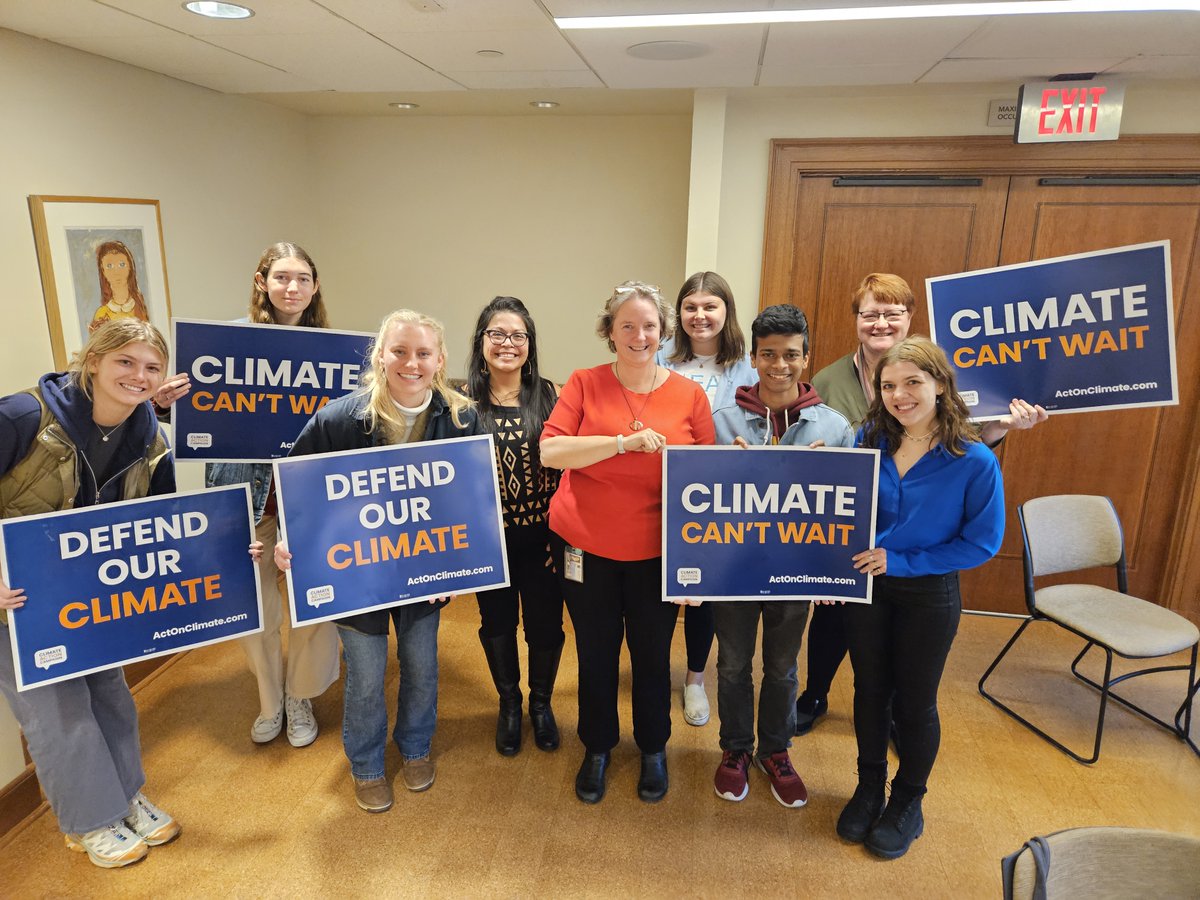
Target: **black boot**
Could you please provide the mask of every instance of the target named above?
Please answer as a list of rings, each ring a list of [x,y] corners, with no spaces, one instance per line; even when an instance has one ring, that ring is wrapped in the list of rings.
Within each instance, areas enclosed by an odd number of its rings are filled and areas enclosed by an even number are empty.
[[[606,789],[606,771],[611,756],[608,752],[600,753],[586,752],[576,777],[575,786],[576,795],[583,803],[594,804],[600,802],[604,797]]]
[[[558,645],[549,649],[529,648],[529,710],[536,746],[543,751],[554,751],[560,746],[560,734],[551,706],[551,699],[563,646],[561,639]]]
[[[499,711],[496,728],[495,747],[502,756],[514,756],[521,750],[522,696],[520,689],[520,668],[515,634],[487,637],[480,630],[479,636],[499,698]]]
[[[869,832],[865,840],[865,847],[876,855],[888,859],[894,859],[904,855],[912,844],[923,832],[922,797],[926,790],[913,788],[895,779],[893,779],[891,796],[886,808],[876,824]]]
[[[641,753],[641,770],[638,785],[638,796],[645,802],[656,802],[662,799],[667,792],[669,783],[666,763],[665,750],[657,753]]]
[[[839,836],[853,843],[862,843],[884,810],[885,804],[885,793],[886,771],[876,772],[860,770],[859,781],[852,797],[846,805],[839,817],[836,829]]]

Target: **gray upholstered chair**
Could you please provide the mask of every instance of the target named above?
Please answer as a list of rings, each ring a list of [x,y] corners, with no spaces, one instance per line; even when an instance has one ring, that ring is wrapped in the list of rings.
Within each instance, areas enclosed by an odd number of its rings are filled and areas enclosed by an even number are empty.
[[[1085,827],[1065,830],[1027,842],[1025,846],[1002,861],[1002,877],[1005,900],[1075,900],[1084,896],[1090,900],[1180,900],[1200,897],[1200,839],[1166,832],[1118,827]]]
[[[1018,509],[1024,544],[1024,582],[1029,614],[980,679],[979,692],[997,707],[1079,762],[1091,764],[1099,758],[1108,697],[1176,734],[1200,756],[1200,749],[1190,735],[1192,704],[1197,691],[1197,649],[1200,633],[1195,624],[1170,610],[1128,594],[1122,530],[1116,511],[1108,497],[1084,495],[1056,495],[1029,500]],[[1049,621],[1083,638],[1086,644],[1070,666],[1075,677],[1101,692],[1092,756],[1083,757],[1033,724],[984,689],[988,678],[1031,623]],[[1182,670],[1189,674],[1183,700],[1171,722],[1161,719],[1110,690],[1116,684],[1141,675]],[[1035,589],[1034,578],[1102,566],[1115,567],[1118,591],[1088,584],[1062,584]],[[1153,659],[1191,649],[1189,665],[1164,665],[1112,676],[1113,654],[1129,659]],[[1078,665],[1094,646],[1105,652],[1104,679],[1097,683],[1079,671]]]

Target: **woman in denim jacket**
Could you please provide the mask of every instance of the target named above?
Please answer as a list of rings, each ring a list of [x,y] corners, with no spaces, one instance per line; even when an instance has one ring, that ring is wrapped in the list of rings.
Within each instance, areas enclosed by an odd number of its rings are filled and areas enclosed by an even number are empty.
[[[267,743],[279,736],[286,713],[288,741],[295,747],[307,746],[315,740],[318,731],[310,699],[323,693],[340,675],[336,626],[328,622],[290,629],[288,656],[285,672],[281,633],[285,617],[283,611],[287,603],[285,578],[271,558],[277,535],[277,511],[270,463],[216,463],[205,466],[207,487],[249,483],[256,521],[256,537],[266,548],[259,563],[263,600],[263,631],[239,640],[258,685],[260,712],[252,726],[251,739],[256,743]],[[306,251],[293,243],[280,242],[265,249],[253,277],[248,323],[320,328],[329,327],[315,265]]]

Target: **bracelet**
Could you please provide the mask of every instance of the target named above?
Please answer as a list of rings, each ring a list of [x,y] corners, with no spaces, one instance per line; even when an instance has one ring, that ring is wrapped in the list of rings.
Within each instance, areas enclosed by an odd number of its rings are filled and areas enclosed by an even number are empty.
[[[622,434],[616,434],[617,450],[617,454],[625,454],[626,452],[624,445],[624,440]]]

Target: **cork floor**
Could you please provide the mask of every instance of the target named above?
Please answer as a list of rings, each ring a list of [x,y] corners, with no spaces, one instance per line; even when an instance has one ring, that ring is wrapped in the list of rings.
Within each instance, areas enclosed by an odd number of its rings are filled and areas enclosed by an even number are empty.
[[[718,761],[714,655],[708,674],[714,717],[701,729],[684,723],[677,691],[669,759],[671,791],[657,806],[636,799],[637,753],[629,735],[628,670],[624,672],[622,718],[627,732],[614,754],[606,800],[592,808],[575,800],[572,781],[582,752],[575,735],[575,662],[569,636],[555,705],[565,742],[550,755],[534,749],[526,720],[525,749],[515,758],[501,758],[492,747],[495,699],[475,633],[479,621],[473,598],[459,598],[443,614],[436,784],[426,794],[408,794],[399,782],[395,807],[384,815],[369,815],[356,808],[339,737],[341,694],[337,685],[314,703],[321,734],[312,746],[296,751],[282,737],[266,747],[253,745],[247,736],[257,702],[238,647],[226,644],[194,651],[174,663],[138,692],[149,796],[182,821],[182,837],[126,870],[102,871],[65,849],[51,813],[38,813],[0,843],[0,896],[6,897],[584,897],[996,897],[1000,892],[999,859],[1030,836],[1078,825],[1116,824],[1200,834],[1200,760],[1174,737],[1119,708],[1110,708],[1101,762],[1091,768],[1076,764],[991,707],[975,692],[976,679],[1015,626],[1010,620],[965,616],[942,687],[943,745],[925,806],[927,829],[905,858],[887,863],[837,839],[833,824],[854,786],[854,740],[849,711],[851,679],[846,665],[835,683],[830,714],[810,735],[795,740],[791,754],[812,795],[804,809],[785,809],[774,802],[762,773],[752,773],[750,797],[736,805],[714,796],[711,779]],[[994,687],[1007,698],[1036,698],[1071,741],[1085,742],[1094,695],[1050,670],[1077,650],[1074,640],[1044,626]],[[1179,676],[1162,688],[1141,686],[1130,691],[1163,710],[1183,687]],[[682,627],[675,636],[676,675],[682,676]],[[389,777],[398,773],[398,754],[389,748]]]

